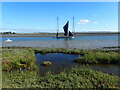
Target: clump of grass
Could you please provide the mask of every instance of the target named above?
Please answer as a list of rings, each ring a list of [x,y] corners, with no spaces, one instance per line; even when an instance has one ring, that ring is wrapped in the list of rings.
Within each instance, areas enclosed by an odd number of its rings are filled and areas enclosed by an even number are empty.
[[[49,61],[44,61],[43,64],[45,66],[50,66],[52,63]]]
[[[71,54],[83,54],[83,51],[82,53],[83,50],[78,50],[80,49],[76,50],[78,49],[72,49],[58,48],[47,48],[45,49],[35,49],[35,53],[47,54],[48,53],[58,53]]]
[[[8,88],[12,87],[17,88],[120,88],[119,84],[120,82],[120,78],[118,76],[114,76],[102,73],[103,72],[94,71],[90,69],[84,68],[73,68],[66,71],[66,70],[57,75],[52,75],[54,74],[49,73],[44,77],[39,77],[39,76],[36,72],[32,71],[31,72],[25,71],[25,72],[23,71],[19,73],[20,72],[3,72],[3,88]]]
[[[17,69],[15,70],[20,69],[36,69],[35,61],[34,50],[33,50],[29,48],[3,48],[2,51],[2,60],[3,58],[2,63],[2,70],[5,71],[9,71],[14,70]]]
[[[120,64],[120,57],[118,52],[111,51],[105,52],[107,51],[102,52],[104,51],[90,51],[86,53],[85,52],[84,56],[77,59],[74,61],[76,62],[84,64],[94,64],[98,63],[109,64]]]

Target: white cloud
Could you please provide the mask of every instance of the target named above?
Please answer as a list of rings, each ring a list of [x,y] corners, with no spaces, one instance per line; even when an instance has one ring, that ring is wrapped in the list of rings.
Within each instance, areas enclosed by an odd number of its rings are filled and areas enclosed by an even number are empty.
[[[77,23],[80,24],[85,24],[91,22],[87,19],[82,19],[84,20],[81,20]]]
[[[96,24],[99,22],[96,21],[92,23]]]

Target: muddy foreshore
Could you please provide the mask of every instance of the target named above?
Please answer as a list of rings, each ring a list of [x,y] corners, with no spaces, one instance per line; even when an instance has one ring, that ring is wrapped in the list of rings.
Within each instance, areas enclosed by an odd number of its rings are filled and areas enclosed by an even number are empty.
[[[68,41],[70,40],[67,40],[63,41],[20,41],[6,42],[3,41],[1,46],[4,47],[9,46],[13,46],[28,47],[43,47],[52,48],[50,47],[55,48],[69,48],[84,49],[103,49],[105,46],[107,50],[107,46],[108,48],[108,49],[113,47],[113,49],[117,49],[119,45],[118,40],[79,40],[71,41],[73,40]]]

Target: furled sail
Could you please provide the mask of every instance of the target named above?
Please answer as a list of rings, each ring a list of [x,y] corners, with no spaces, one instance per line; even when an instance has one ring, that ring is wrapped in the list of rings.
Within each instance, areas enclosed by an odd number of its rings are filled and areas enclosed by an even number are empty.
[[[69,36],[73,36],[73,35],[69,30]]]
[[[64,35],[67,36],[68,34],[68,27],[69,21],[67,21],[67,22],[63,28],[64,30]]]
[[[58,33],[57,31],[56,37],[58,37]]]

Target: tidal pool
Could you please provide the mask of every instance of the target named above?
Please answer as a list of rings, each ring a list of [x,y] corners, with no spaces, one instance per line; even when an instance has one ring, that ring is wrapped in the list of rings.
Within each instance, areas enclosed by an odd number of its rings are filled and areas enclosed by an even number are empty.
[[[60,53],[51,53],[44,55],[43,55],[39,53],[38,53],[36,54],[35,54],[37,61],[36,62],[40,69],[40,74],[43,75],[47,72],[50,71],[52,71],[50,72],[57,74],[55,73],[60,73],[62,71],[66,68],[70,68],[75,66],[74,60],[78,58],[80,55],[72,55]],[[52,65],[45,67],[47,66],[43,66],[43,62],[45,61],[49,61],[53,64]]]
[[[36,61],[36,62],[38,66],[40,71],[40,75],[45,75],[48,71],[53,73],[56,74],[57,74],[63,71],[64,69],[76,67],[85,67],[90,68],[94,70],[103,72],[104,73],[115,75],[120,76],[119,69],[120,71],[120,66],[118,65],[101,64],[85,65],[78,64],[73,61],[79,57],[81,57],[81,55],[73,55],[61,53],[49,53],[44,55],[39,53],[36,53],[35,55],[37,60]],[[45,61],[50,61],[52,64],[49,66],[44,66],[43,63]]]

